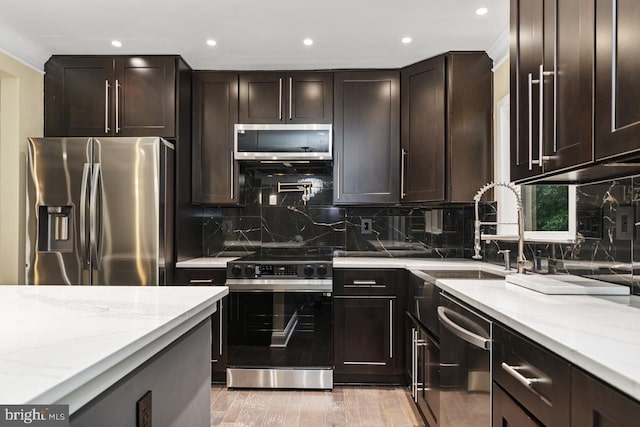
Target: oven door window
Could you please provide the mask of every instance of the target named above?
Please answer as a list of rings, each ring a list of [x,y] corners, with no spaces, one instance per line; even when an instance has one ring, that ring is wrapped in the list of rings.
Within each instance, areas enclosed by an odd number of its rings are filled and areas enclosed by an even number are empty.
[[[330,294],[303,292],[233,292],[229,294],[228,327],[228,364],[229,368],[251,367],[255,368],[298,367],[331,367],[333,363],[332,328],[332,299]]]

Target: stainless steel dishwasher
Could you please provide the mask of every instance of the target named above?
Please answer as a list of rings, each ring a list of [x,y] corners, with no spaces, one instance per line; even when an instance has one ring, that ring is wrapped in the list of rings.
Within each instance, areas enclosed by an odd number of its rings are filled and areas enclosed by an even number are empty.
[[[491,339],[492,321],[477,313],[446,293],[441,291],[437,311],[440,324],[440,411],[439,427],[463,426],[470,427],[491,425]]]

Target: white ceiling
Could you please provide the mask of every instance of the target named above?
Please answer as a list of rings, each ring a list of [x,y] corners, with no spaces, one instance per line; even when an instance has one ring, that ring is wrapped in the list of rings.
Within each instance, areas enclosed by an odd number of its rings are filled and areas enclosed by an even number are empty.
[[[508,26],[509,0],[332,0],[315,1],[295,0],[112,0],[105,1],[83,0],[25,0],[21,1],[2,1],[0,8],[0,25],[31,41],[49,54],[181,54],[194,69],[303,69],[326,68],[380,68],[404,66],[448,50],[488,50]],[[490,10],[484,17],[476,15],[475,10],[482,5]],[[312,47],[303,46],[302,40],[308,37],[316,41]],[[413,42],[406,46],[399,41],[405,36],[412,36]],[[124,44],[121,48],[112,47],[110,42],[116,38]],[[204,42],[210,38],[217,41],[216,47],[210,47]],[[0,46],[0,50],[11,51],[11,47]]]

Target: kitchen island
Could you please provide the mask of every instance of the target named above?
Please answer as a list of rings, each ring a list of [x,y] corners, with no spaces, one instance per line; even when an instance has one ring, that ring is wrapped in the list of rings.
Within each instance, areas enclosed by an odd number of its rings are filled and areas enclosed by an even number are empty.
[[[210,374],[210,317],[216,310],[217,302],[229,293],[227,287],[172,287],[0,286],[0,321],[2,325],[0,344],[0,404],[68,404],[72,426],[136,426],[137,410],[148,411],[149,407],[136,403],[151,390],[151,413],[156,425],[177,426],[209,426]]]

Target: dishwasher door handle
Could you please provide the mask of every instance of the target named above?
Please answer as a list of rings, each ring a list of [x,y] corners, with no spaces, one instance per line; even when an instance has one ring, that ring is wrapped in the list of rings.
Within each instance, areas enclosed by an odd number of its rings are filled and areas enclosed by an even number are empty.
[[[437,309],[438,317],[444,327],[459,338],[475,346],[484,350],[489,350],[491,346],[491,340],[468,330],[460,326],[454,322],[448,317],[447,313],[451,313],[458,314],[453,311],[442,306],[438,306]]]

